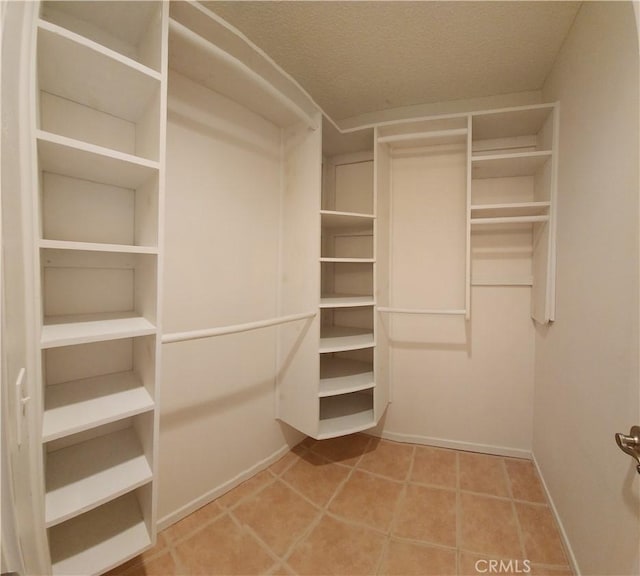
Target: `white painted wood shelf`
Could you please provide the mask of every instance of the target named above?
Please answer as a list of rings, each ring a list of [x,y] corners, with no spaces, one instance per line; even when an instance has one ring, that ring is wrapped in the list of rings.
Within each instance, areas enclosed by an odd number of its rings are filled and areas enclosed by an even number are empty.
[[[47,386],[45,390],[45,406],[42,430],[43,442],[47,442],[105,424],[149,411],[154,409],[155,404],[151,396],[142,383],[138,375],[133,372],[122,372],[56,384]]]
[[[319,262],[332,263],[375,263],[375,258],[348,258],[326,257],[321,257]]]
[[[68,176],[75,178],[132,189],[136,189],[158,173],[159,169],[158,162],[44,131],[38,129],[37,137],[39,164],[40,170]]]
[[[474,155],[471,160],[472,164],[472,178],[476,179],[497,178],[534,175],[552,156],[552,151],[535,151],[531,152],[521,152],[498,154]]]
[[[151,468],[133,428],[126,429],[102,436],[49,453],[46,457],[46,488],[45,503],[46,515],[45,520],[47,528],[56,525],[97,507],[151,481],[152,477]]]
[[[373,407],[373,395],[369,392],[357,392],[343,395],[327,397],[320,400],[320,418],[318,439],[325,439],[357,432],[376,426]]]
[[[482,218],[505,217],[513,217],[530,216],[547,215],[550,207],[550,202],[545,201],[539,202],[529,202],[476,205],[471,205],[471,219]]]
[[[377,142],[388,144],[391,149],[412,148],[427,146],[453,144],[465,144],[468,132],[467,128],[456,128],[452,129],[424,131],[410,133],[394,134],[379,137]]]
[[[375,216],[372,214],[364,214],[352,212],[346,212],[325,210],[321,210],[322,229],[366,229],[372,227]]]
[[[53,574],[62,576],[79,575],[95,575],[103,573],[134,556],[151,545],[151,537],[148,531],[135,493],[129,493],[96,509],[50,529],[49,536]]]
[[[38,25],[38,77],[40,90],[76,102],[129,121],[134,122],[141,118],[160,88],[161,77],[159,73],[135,61],[66,29],[41,19]]]
[[[49,348],[132,337],[148,335],[156,333],[156,327],[148,319],[132,313],[112,313],[45,317],[45,322],[42,328],[41,341],[41,348],[45,349]]]
[[[323,355],[320,359],[320,371],[319,398],[343,394],[374,388],[375,386],[373,367],[371,363],[358,361],[350,359]]]
[[[345,327],[341,326],[321,326],[320,349],[320,354],[324,353],[337,352],[375,347],[374,332],[370,329]]]
[[[320,308],[347,308],[354,307],[375,306],[375,300],[372,295],[360,295],[338,294],[333,294],[331,295],[325,295],[321,297]]]
[[[113,252],[137,254],[158,254],[158,248],[154,246],[143,246],[119,244],[96,243],[58,240],[40,239],[40,248],[47,249],[52,249],[78,251],[99,252]]]

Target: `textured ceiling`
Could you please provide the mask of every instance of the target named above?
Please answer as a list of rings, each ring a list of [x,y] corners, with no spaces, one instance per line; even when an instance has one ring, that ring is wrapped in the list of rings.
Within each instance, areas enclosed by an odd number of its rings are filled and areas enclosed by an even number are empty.
[[[299,2],[279,1],[211,1],[202,3],[239,29],[301,84],[330,117],[338,121],[370,112],[406,106],[535,90],[540,90],[580,6],[579,2],[537,2],[519,1],[497,2],[382,1],[370,2],[316,1]]]

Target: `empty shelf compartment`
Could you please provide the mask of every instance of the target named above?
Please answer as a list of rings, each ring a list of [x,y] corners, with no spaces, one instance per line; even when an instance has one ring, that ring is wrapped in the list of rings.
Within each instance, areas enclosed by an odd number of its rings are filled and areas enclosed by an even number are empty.
[[[321,398],[319,409],[320,413],[319,432],[318,439],[325,439],[361,431],[375,426],[373,403],[373,390],[364,391]]]

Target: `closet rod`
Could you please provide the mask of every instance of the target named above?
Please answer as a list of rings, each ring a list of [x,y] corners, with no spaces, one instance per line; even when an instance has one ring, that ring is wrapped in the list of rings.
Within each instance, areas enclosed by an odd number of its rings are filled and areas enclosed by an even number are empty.
[[[384,313],[416,314],[443,315],[466,315],[466,309],[408,309],[402,308],[382,307],[378,307],[377,310]]]
[[[163,344],[218,336],[243,332],[277,325],[310,318],[316,316],[317,311],[312,312],[282,316],[269,319],[241,324],[232,325],[215,328],[164,334],[161,340]]]
[[[169,21],[169,27],[170,31],[180,36],[187,41],[197,45],[209,53],[214,58],[236,69],[248,80],[256,84],[268,93],[281,104],[309,126],[312,130],[316,130],[318,126],[314,119],[308,114],[297,104],[278,90],[270,83],[243,62],[236,58],[186,26],[170,18]]]

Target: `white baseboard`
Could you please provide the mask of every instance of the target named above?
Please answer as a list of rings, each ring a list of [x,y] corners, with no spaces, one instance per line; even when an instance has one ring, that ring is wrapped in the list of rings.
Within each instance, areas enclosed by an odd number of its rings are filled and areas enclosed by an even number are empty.
[[[527,459],[532,460],[532,452],[527,450],[493,445],[466,442],[409,434],[398,433],[390,431],[383,431],[379,436],[383,438],[389,440],[445,448],[503,456]],[[378,436],[377,433],[367,432],[371,435]]]
[[[573,571],[576,576],[581,576],[581,572],[576,558],[564,527],[560,517],[539,465],[534,453],[532,457],[533,462],[543,486],[547,499],[560,531],[561,537],[567,553],[569,562]]]
[[[202,507],[216,499],[274,463],[287,453],[292,448],[287,445],[284,445],[269,456],[237,475],[232,479],[200,496],[177,510],[165,516],[158,521],[157,526],[158,530],[162,530],[177,522]]]

